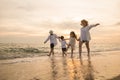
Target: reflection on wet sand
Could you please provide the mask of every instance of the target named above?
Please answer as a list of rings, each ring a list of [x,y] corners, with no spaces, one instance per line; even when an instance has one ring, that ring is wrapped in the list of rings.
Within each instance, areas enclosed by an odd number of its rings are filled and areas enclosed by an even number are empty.
[[[62,60],[63,69],[63,73],[64,77],[66,76],[68,72],[68,67],[67,69],[68,64],[67,66],[67,61],[66,57],[63,57]]]
[[[73,73],[73,80],[78,80],[79,78],[77,66],[78,66],[74,59],[72,59],[73,69],[72,67],[73,71],[72,69]]]
[[[80,64],[78,59],[72,59],[74,58],[68,60],[68,66],[69,74],[68,74],[70,78],[70,80],[78,80],[82,79],[81,74],[81,64]]]
[[[51,76],[52,79],[50,80],[58,80],[56,78],[57,76],[57,72],[58,74],[57,69],[55,59],[54,55],[52,58],[51,56],[51,72],[52,78]]]
[[[84,64],[82,59],[78,60],[79,59],[71,59],[71,62],[70,60],[68,67],[69,65],[69,74],[71,78],[69,79],[72,80],[94,80],[93,70],[93,66],[92,66],[90,58],[86,61],[88,62]]]
[[[94,72],[93,68],[90,58],[89,58],[83,62],[83,60],[81,59],[68,58],[64,57],[60,59],[62,60],[58,61],[54,58],[56,57],[50,57],[50,61],[51,59],[50,63],[51,69],[51,74],[50,72],[51,76],[51,80],[59,80],[63,79],[68,80],[94,80],[94,79],[93,70]],[[59,62],[61,63],[56,63]]]
[[[94,72],[92,64],[90,58],[89,60],[88,58],[87,63],[88,64],[84,65],[84,70],[83,68],[84,72],[83,76],[84,80],[94,80],[94,77],[93,70]]]

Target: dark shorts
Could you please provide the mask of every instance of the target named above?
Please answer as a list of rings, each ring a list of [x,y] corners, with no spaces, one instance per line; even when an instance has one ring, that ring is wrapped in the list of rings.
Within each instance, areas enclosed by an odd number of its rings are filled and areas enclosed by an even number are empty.
[[[81,41],[84,43],[88,42],[90,41],[85,40]]]
[[[54,48],[54,44],[52,42],[50,45],[50,48]]]
[[[67,51],[67,49],[66,48],[62,48],[62,51]]]

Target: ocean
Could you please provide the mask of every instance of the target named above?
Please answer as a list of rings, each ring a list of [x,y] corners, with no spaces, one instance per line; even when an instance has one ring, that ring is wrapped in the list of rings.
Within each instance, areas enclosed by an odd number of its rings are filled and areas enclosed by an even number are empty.
[[[0,43],[0,59],[7,59],[20,58],[27,57],[42,56],[46,56],[49,52],[50,48],[49,47],[49,42],[45,44],[44,45],[43,41],[44,43],[43,38],[40,42],[40,43],[35,42],[37,43]],[[90,42],[90,44],[91,54],[95,54],[100,52],[113,51],[120,51],[120,41],[119,43],[120,39],[119,38],[115,39],[114,37],[114,39],[110,38],[93,38]],[[58,41],[58,45],[55,48],[55,54],[60,54],[60,56],[62,52],[61,50],[61,46],[59,42]],[[77,54],[78,52],[78,44],[80,43],[76,42],[76,47],[74,53]],[[82,48],[83,50],[83,54],[87,54],[87,52],[84,44]],[[69,49],[67,53],[70,53],[70,49]]]
[[[37,36],[38,37],[33,36],[35,37],[28,36],[24,37],[23,35],[23,37],[17,36],[17,38],[14,38],[14,36],[4,37],[5,36],[1,37],[0,38],[0,59],[7,59],[20,58],[27,57],[42,56],[46,56],[49,52],[50,51],[49,42],[48,42],[45,44],[43,43],[44,41],[47,37],[47,34],[46,36],[42,36],[43,34],[40,35],[43,37]],[[91,54],[96,54],[100,52],[100,53],[108,51],[120,51],[120,26],[111,26],[105,27],[99,26],[101,27],[96,27],[96,28],[91,30],[90,33],[91,31],[91,36],[92,38],[90,42],[90,46]],[[62,51],[61,50],[61,46],[58,40],[58,44],[55,48],[55,54],[61,55]],[[74,54],[78,54],[78,44],[80,43],[76,42],[76,46],[74,47],[76,47],[74,51]],[[86,54],[87,52],[84,44],[83,46],[83,54]],[[57,34],[57,31],[55,31],[57,35],[64,35],[62,34]],[[79,30],[79,29],[76,31],[74,31],[79,33]],[[67,53],[70,53],[70,49],[69,49]],[[79,36],[79,35],[78,33],[78,38]],[[67,37],[66,35],[65,38]],[[67,42],[69,42],[68,40]]]

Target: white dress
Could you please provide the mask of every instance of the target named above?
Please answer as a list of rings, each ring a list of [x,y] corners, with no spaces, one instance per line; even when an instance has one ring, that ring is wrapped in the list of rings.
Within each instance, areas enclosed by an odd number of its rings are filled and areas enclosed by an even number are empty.
[[[90,33],[89,30],[94,27],[96,26],[94,25],[88,25],[90,26],[82,27],[80,31],[81,31],[81,35],[80,40],[83,41],[90,41],[91,39]]]
[[[75,49],[76,39],[77,38],[71,37],[70,36],[70,40],[69,43],[72,49]]]

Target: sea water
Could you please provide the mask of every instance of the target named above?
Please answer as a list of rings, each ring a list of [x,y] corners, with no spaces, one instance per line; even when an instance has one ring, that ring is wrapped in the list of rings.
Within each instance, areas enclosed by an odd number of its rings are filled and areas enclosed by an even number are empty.
[[[15,58],[24,57],[37,56],[35,55],[39,56],[37,55],[41,56],[46,55],[49,53],[50,49],[49,42],[47,44],[41,43],[45,41],[40,41],[40,43],[0,43],[0,59]],[[90,42],[91,55],[92,54],[94,54],[99,52],[112,51],[119,51],[120,49],[120,44],[119,39],[114,39],[116,40],[111,39],[107,39],[103,38],[95,39],[93,38]],[[55,52],[56,54],[60,54],[62,53],[61,48],[61,46],[58,40],[58,44],[59,45],[55,46]],[[77,54],[79,51],[78,46],[79,48],[78,44],[79,46],[79,42],[76,42],[75,51],[73,52]],[[83,44],[82,50],[83,48],[83,54],[86,54],[87,53],[85,45]],[[70,53],[70,49],[68,49],[68,53]],[[69,42],[68,40],[67,42]]]
[[[45,45],[44,42],[47,37],[48,36],[43,36],[45,37],[33,37],[27,38],[27,36],[25,40],[25,38],[22,38],[18,39],[18,38],[14,40],[15,39],[11,37],[10,39],[8,38],[2,39],[4,38],[0,38],[0,59],[16,58],[23,57],[28,57],[39,56],[43,56],[48,54],[50,50],[50,47],[49,40]],[[90,41],[90,48],[91,54],[95,54],[100,52],[103,53],[107,51],[107,52],[110,51],[120,51],[120,26],[105,27],[99,26],[101,27],[97,27],[94,29],[90,30],[91,35],[92,39]],[[55,54],[60,54],[60,56],[62,52],[61,50],[61,46],[59,40],[57,46],[55,46]],[[76,45],[75,48],[74,53],[78,54],[79,51],[78,46],[79,48],[79,43],[80,42],[76,41]],[[85,54],[87,53],[85,45],[83,43],[82,49],[82,53]],[[68,49],[67,53],[70,53],[70,49]],[[79,37],[80,34],[79,33],[77,37]],[[69,43],[69,40],[67,40],[67,43]],[[80,30],[76,31],[77,32]],[[64,34],[59,34],[62,35]],[[66,36],[65,37],[66,39]]]

